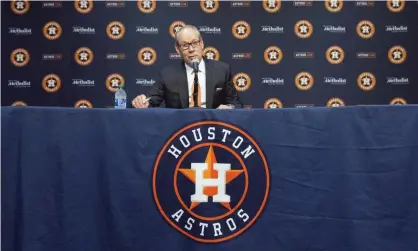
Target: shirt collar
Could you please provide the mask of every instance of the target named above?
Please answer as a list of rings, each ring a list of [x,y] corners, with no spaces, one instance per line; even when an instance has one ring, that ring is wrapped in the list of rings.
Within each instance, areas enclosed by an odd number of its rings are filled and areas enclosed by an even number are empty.
[[[205,63],[203,59],[202,59],[199,64],[199,73],[201,73],[205,74]],[[186,71],[188,75],[194,74],[193,73],[193,68],[188,65],[185,62]]]

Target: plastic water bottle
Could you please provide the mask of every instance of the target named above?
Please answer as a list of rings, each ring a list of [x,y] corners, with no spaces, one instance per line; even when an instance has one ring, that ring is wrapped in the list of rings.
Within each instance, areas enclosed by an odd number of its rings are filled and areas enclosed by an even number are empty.
[[[126,108],[127,96],[126,91],[125,93],[124,87],[123,85],[119,85],[119,86],[116,92],[115,91],[114,102],[114,107],[118,109],[124,109]]]

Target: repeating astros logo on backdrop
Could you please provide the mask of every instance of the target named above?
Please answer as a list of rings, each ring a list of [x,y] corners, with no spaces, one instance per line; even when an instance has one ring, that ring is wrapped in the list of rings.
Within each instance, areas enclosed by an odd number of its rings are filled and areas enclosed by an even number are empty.
[[[172,227],[193,240],[206,243],[217,243],[237,237],[254,224],[262,212],[268,198],[270,182],[269,177],[269,168],[265,157],[259,145],[250,135],[234,125],[215,121],[206,121],[190,124],[175,133],[164,145],[155,162],[152,180],[154,198],[158,209],[164,218]]]

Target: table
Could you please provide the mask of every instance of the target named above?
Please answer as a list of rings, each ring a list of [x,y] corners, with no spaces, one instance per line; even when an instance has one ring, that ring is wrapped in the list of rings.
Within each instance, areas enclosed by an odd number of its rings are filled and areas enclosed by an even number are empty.
[[[329,108],[312,108],[215,110],[129,109],[123,110],[32,107],[2,107],[2,251],[61,251],[68,250],[87,251],[190,250],[197,251],[216,250],[275,251],[279,250],[382,251],[407,251],[418,250],[418,105],[400,106],[368,106]]]

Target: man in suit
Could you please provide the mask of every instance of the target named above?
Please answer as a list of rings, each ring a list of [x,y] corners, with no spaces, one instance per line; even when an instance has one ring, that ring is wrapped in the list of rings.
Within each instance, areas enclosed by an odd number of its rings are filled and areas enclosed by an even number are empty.
[[[175,50],[181,55],[182,59],[178,65],[164,68],[160,73],[159,79],[150,90],[148,97],[142,94],[136,97],[132,102],[133,107],[137,108],[158,107],[164,101],[167,108],[185,108],[192,107],[226,109],[230,109],[242,106],[239,96],[231,79],[231,71],[230,66],[223,62],[212,60],[208,60],[203,57],[204,43],[199,31],[195,26],[187,25],[176,32],[175,39]]]

